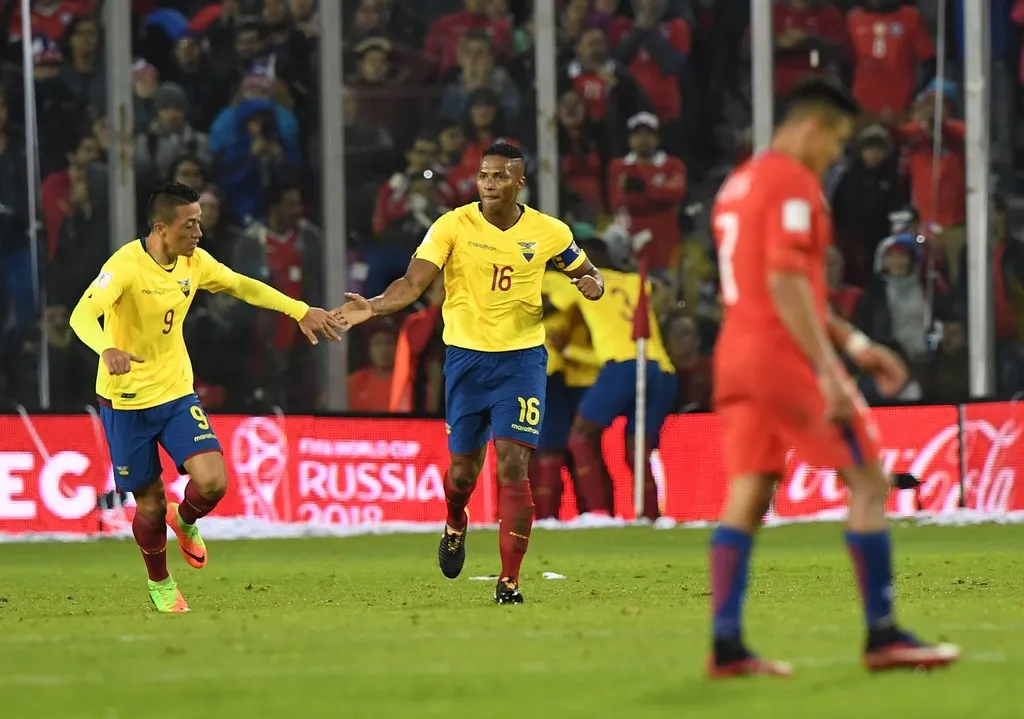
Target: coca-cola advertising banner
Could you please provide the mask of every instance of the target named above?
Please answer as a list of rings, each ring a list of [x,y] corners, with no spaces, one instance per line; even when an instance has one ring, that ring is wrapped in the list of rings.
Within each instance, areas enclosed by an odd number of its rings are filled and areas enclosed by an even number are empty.
[[[409,524],[439,524],[445,515],[442,479],[448,461],[444,422],[431,420],[239,416],[215,416],[211,419],[224,449],[230,480],[229,492],[211,516],[238,521],[242,536],[259,536],[261,527],[305,526],[348,531],[370,531]],[[879,408],[873,412],[884,439],[884,462],[889,471],[913,473],[923,484],[918,491],[893,491],[889,509],[893,514],[950,513],[962,508],[995,518],[1024,510],[1024,488],[1015,479],[1024,459],[1020,438],[1024,409],[1012,403],[954,406]],[[99,418],[94,415],[58,416],[0,415],[0,535],[46,534],[72,536],[124,531],[132,508],[97,511],[97,499],[115,486]],[[720,426],[715,415],[695,414],[671,417],[663,431],[661,446],[652,463],[659,486],[662,514],[680,522],[714,521],[726,495]],[[840,517],[845,509],[845,491],[834,470],[810,467],[792,455],[771,512],[775,520]],[[617,513],[627,520],[633,516],[631,477],[621,422],[606,432],[604,454],[615,484]],[[495,522],[496,493],[494,452],[490,452],[470,508],[474,522],[487,524]],[[164,455],[164,476],[170,498],[179,499],[187,481]],[[561,518],[569,521],[577,515],[568,474]]]

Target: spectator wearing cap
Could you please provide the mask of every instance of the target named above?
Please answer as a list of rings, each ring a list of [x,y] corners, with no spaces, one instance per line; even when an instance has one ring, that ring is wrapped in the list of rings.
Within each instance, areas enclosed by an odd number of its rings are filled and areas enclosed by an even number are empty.
[[[653,238],[641,249],[641,258],[646,259],[650,270],[675,268],[678,264],[680,237],[678,213],[687,190],[686,169],[682,161],[660,149],[659,120],[653,113],[641,112],[630,118],[627,124],[631,152],[624,157],[612,161],[608,173],[608,189],[610,210],[629,217],[629,231],[633,236],[649,229]]]
[[[880,124],[872,124],[859,133],[852,152],[840,162],[830,174],[826,184],[835,223],[835,243],[842,251],[846,269],[845,279],[856,285],[863,285],[868,282],[872,273],[871,266],[877,245],[891,232],[889,215],[900,207],[903,201],[898,175],[898,161],[890,133]]]
[[[138,134],[135,139],[134,163],[138,184],[154,186],[168,176],[177,158],[183,155],[195,156],[204,166],[209,167],[213,159],[209,148],[207,136],[187,123],[188,99],[184,89],[175,83],[166,82],[161,84],[154,97],[156,117],[144,133]]]
[[[222,108],[224,98],[228,93],[228,87],[225,81],[210,63],[200,38],[193,34],[189,33],[179,38],[175,46],[173,64],[168,73],[168,79],[181,87],[187,95],[187,108],[186,121],[198,131],[205,132],[209,130],[215,118]]]
[[[106,77],[99,39],[100,29],[96,18],[90,14],[72,18],[62,42],[65,62],[61,74],[63,81],[89,108],[104,109],[107,103],[106,90]]]
[[[132,65],[133,108],[134,132],[137,134],[145,131],[156,116],[154,98],[159,85],[159,72],[153,65],[142,59],[137,59]]]
[[[665,128],[664,137],[673,153],[682,154],[687,145],[683,116],[681,81],[691,48],[691,28],[684,20],[668,14],[668,0],[633,0],[634,20],[631,29],[614,50],[616,58],[626,66],[652,104],[654,113]]]
[[[500,13],[490,14],[487,0],[463,0],[463,10],[440,17],[431,25],[424,46],[425,54],[436,64],[438,75],[442,77],[458,64],[458,55],[461,37],[471,30],[477,30],[488,36],[495,54],[501,58],[508,57],[512,48],[512,25],[508,16]]]
[[[442,117],[451,118],[464,116],[468,108],[470,98],[476,90],[487,88],[496,93],[504,118],[512,124],[518,119],[520,108],[519,92],[506,70],[497,66],[491,38],[482,30],[470,30],[460,38],[457,57],[458,69],[452,71],[443,91],[439,113]]]
[[[393,45],[387,38],[375,37],[362,41],[355,49],[354,72],[346,82],[355,94],[361,121],[384,127],[400,147],[406,146],[421,123],[418,117],[418,102],[423,89],[414,87],[410,83],[410,73],[407,68],[393,60]]]
[[[364,325],[364,333],[367,339],[368,366],[351,373],[348,380],[348,402],[350,411],[366,413],[386,413],[389,409],[393,371],[395,363],[397,333],[391,318],[380,318]]]
[[[566,66],[561,82],[562,87],[571,87],[586,101],[588,118],[613,157],[626,153],[625,140],[622,130],[626,120],[638,112],[650,109],[650,102],[634,81],[626,67],[610,56],[608,38],[601,26],[585,28],[574,47],[575,56]]]
[[[966,185],[965,122],[952,119],[952,99],[956,93],[956,85],[948,80],[941,85],[933,81],[918,96],[909,122],[899,127],[897,132],[903,144],[907,160],[911,200],[924,222],[937,224],[936,243],[941,247],[949,269],[949,277],[953,285],[957,283],[960,271],[959,258],[966,241]],[[936,93],[940,96],[942,113],[939,138],[935,138],[933,131],[935,98]],[[941,152],[936,159],[936,140],[940,138]]]

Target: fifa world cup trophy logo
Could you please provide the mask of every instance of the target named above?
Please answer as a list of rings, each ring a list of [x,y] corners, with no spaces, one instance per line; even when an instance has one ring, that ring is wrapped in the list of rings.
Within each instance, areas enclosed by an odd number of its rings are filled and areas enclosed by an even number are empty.
[[[275,499],[278,489],[285,477],[288,451],[287,439],[282,429],[275,420],[263,417],[252,417],[242,422],[233,434],[231,446],[231,456],[235,474],[238,479],[240,495],[245,506],[245,517],[272,522],[281,522]]]

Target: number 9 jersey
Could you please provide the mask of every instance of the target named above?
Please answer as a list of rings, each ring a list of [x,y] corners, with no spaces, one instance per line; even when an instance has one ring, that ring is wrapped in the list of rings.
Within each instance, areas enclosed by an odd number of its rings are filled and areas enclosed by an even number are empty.
[[[771,272],[790,272],[805,275],[811,283],[816,311],[823,325],[827,319],[826,251],[831,241],[831,220],[819,179],[811,171],[788,156],[770,151],[757,155],[735,171],[720,189],[712,210],[712,225],[717,249],[722,302],[724,315],[714,355],[714,386],[716,402],[735,393],[744,394],[792,363],[811,365],[776,314],[767,282]]]

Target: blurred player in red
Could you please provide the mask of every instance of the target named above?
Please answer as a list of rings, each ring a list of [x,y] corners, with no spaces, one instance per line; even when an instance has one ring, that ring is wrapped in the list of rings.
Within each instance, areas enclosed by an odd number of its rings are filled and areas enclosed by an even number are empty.
[[[776,483],[782,478],[789,448],[810,465],[837,468],[848,490],[847,543],[860,587],[867,623],[864,663],[870,670],[947,665],[960,657],[957,647],[925,645],[896,625],[893,604],[891,545],[884,509],[891,484],[879,459],[878,435],[864,403],[836,354],[841,347],[856,365],[872,373],[881,392],[895,395],[906,381],[906,370],[897,357],[830,313],[827,303],[826,254],[832,236],[830,216],[820,181],[821,174],[837,159],[858,115],[857,103],[841,88],[822,78],[798,84],[769,149],[740,166],[726,181],[716,199],[712,215],[725,314],[714,357],[714,403],[723,424],[726,472],[732,487],[710,545],[710,576],[714,632],[713,653],[707,670],[712,677],[758,674],[789,675],[790,665],[758,659],[744,643],[741,619],[753,537],[768,509]]]

